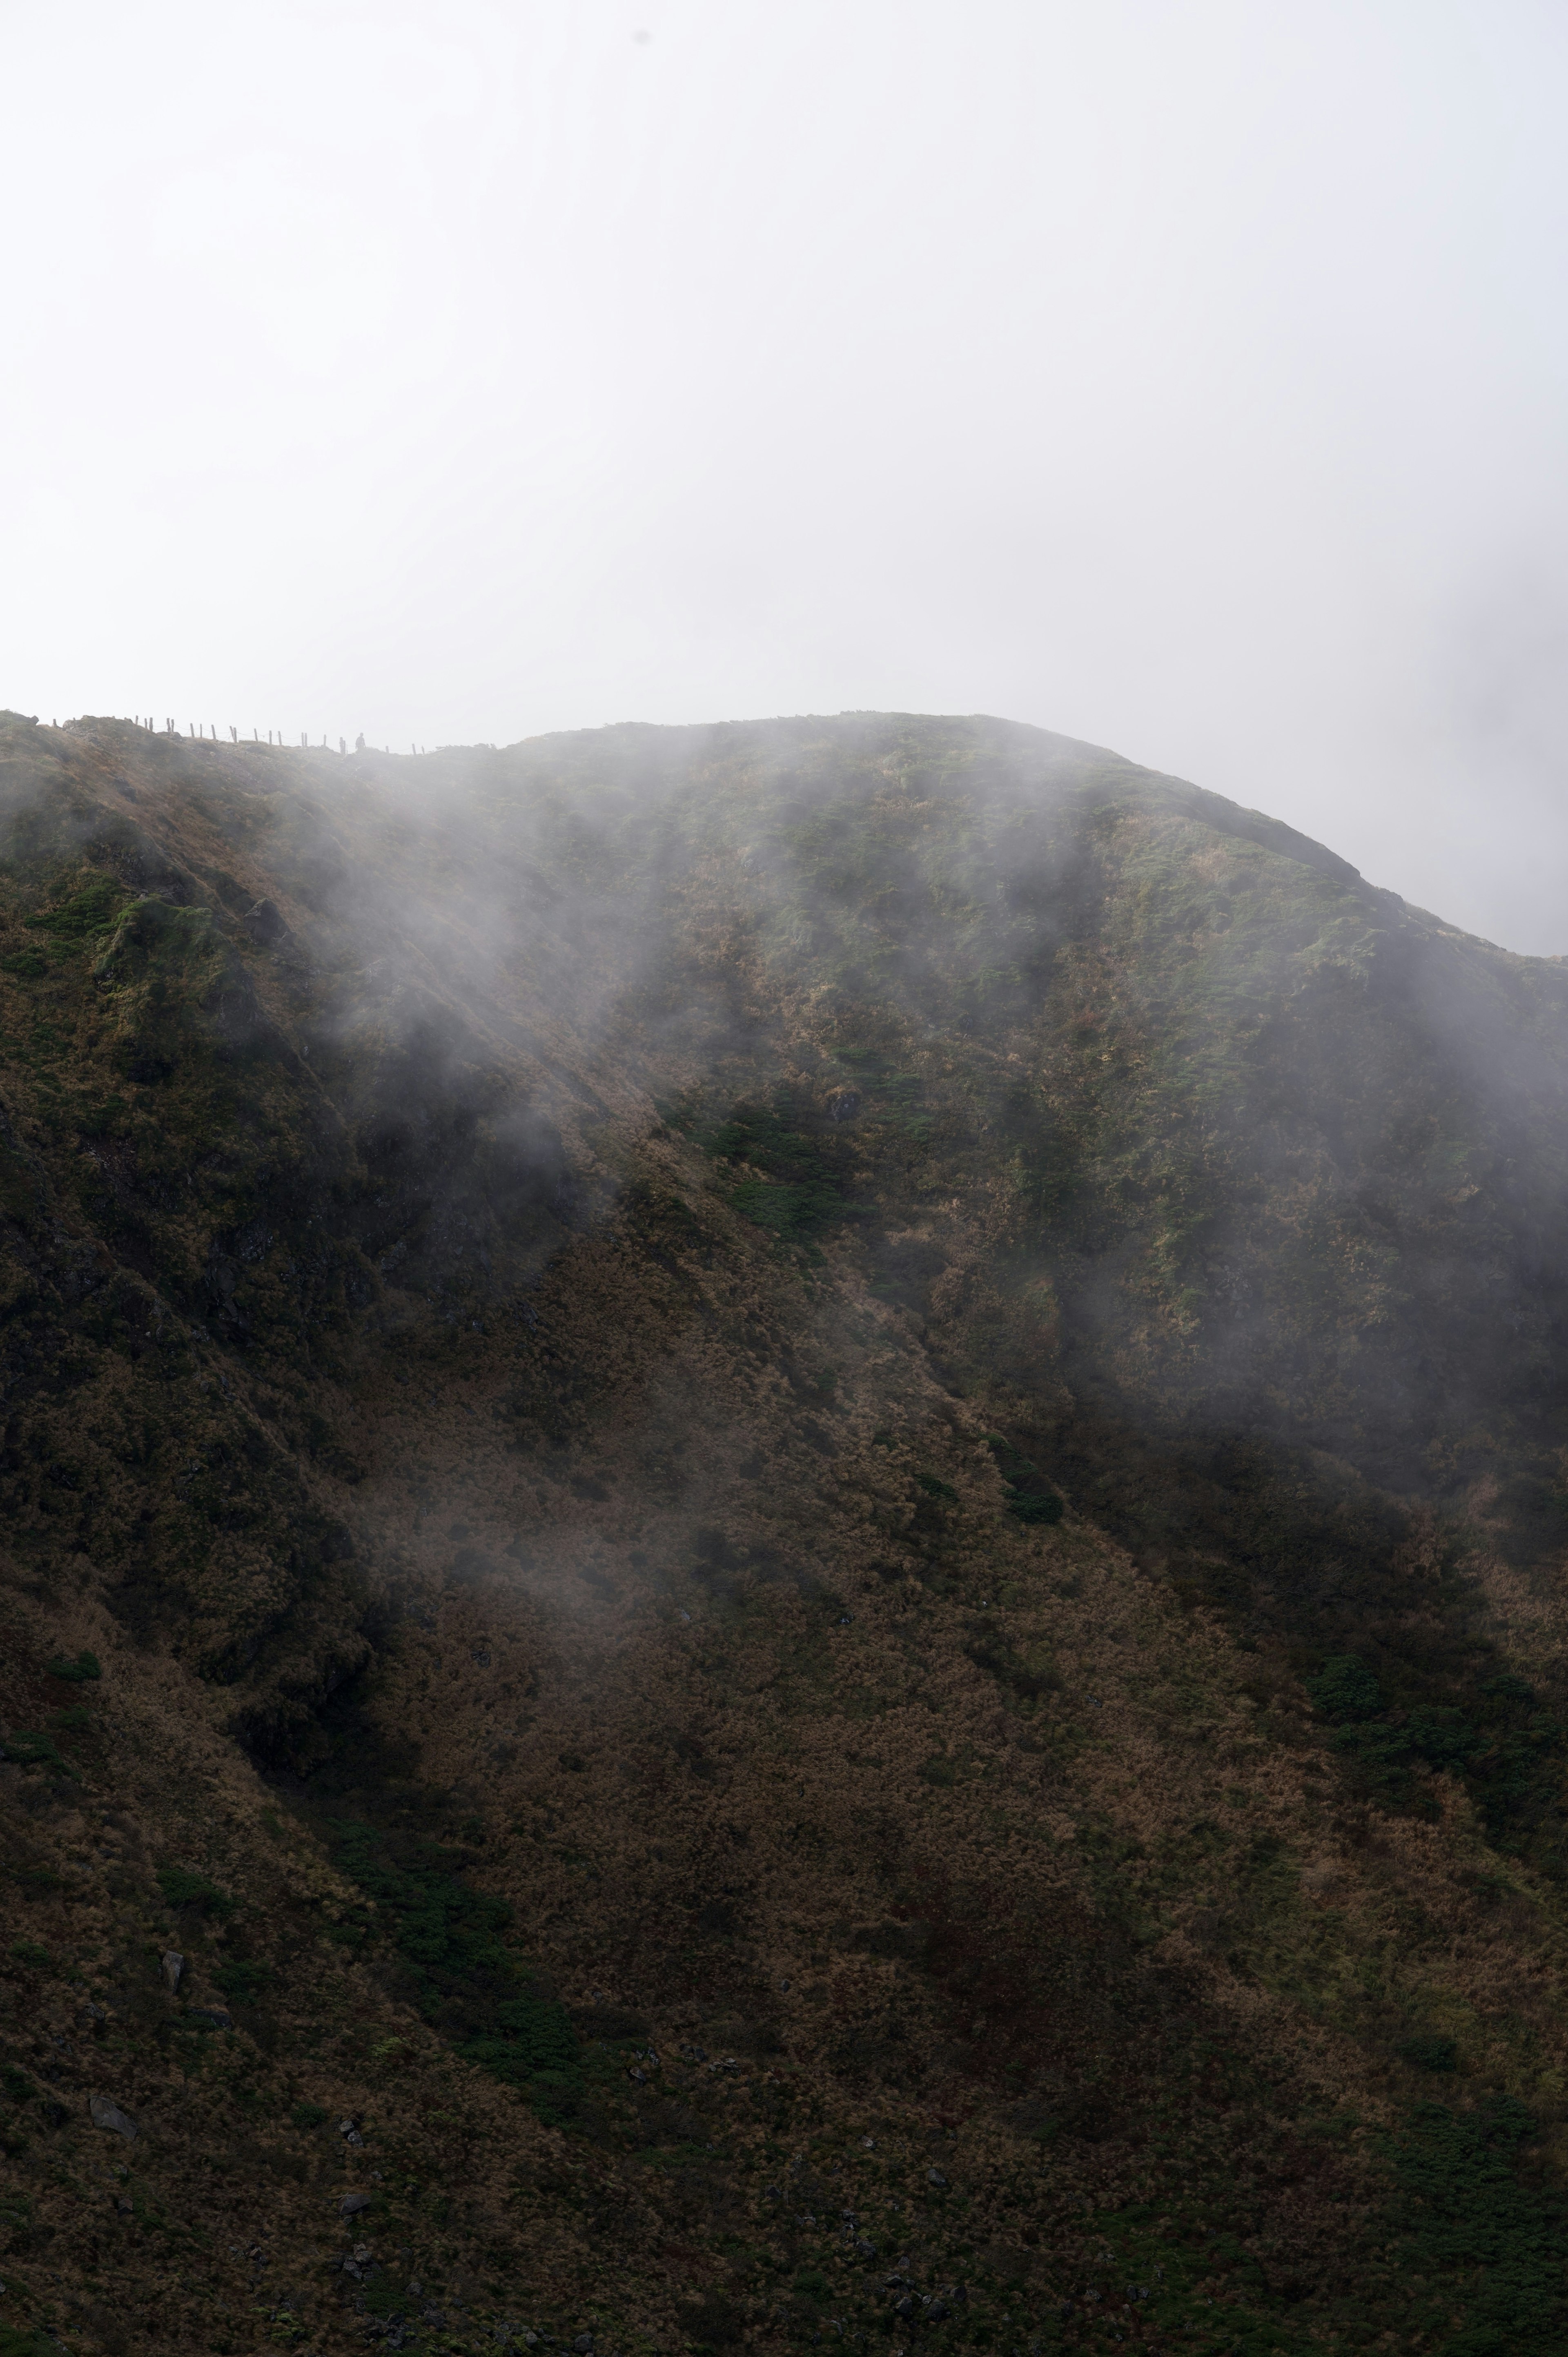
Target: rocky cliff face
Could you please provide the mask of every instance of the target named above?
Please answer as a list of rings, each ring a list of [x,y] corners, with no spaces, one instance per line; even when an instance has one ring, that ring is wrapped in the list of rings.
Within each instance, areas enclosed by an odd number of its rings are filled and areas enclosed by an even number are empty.
[[[1293,2352],[1374,2330],[1423,2349],[1554,2346],[1563,2092],[1563,1300],[1568,980],[1413,911],[1289,828],[1088,747],[996,722],[852,716],[698,730],[625,728],[403,761],[180,742],[109,722],[0,728],[5,1748],[6,2327],[112,2351],[578,2341],[606,2352],[779,2341],[1051,2349],[1125,2338]]]

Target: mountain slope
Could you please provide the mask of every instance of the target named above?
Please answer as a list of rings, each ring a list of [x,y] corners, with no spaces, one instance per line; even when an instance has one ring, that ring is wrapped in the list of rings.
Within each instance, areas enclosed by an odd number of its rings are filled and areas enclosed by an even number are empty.
[[[111,2349],[471,2345],[594,2332],[600,2351],[765,2341],[1300,2349],[1384,2334],[1412,2349],[1555,2346],[1563,2131],[1562,1562],[1564,977],[1414,912],[1287,827],[1088,747],[999,722],[851,716],[697,730],[626,728],[402,761],[162,739],[115,722],[5,726],[0,958],[6,1615],[0,1770],[10,1889],[7,2319]]]

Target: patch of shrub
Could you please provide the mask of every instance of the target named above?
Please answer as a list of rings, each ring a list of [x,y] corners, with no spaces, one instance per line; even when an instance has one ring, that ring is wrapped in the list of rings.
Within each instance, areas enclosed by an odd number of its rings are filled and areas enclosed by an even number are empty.
[[[73,1660],[57,1656],[46,1664],[47,1674],[59,1680],[75,1683],[96,1681],[102,1677],[102,1665],[97,1656],[90,1651],[83,1650]]]
[[[741,1215],[787,1243],[806,1243],[832,1225],[865,1215],[867,1207],[850,1201],[843,1193],[842,1160],[827,1140],[810,1135],[788,1091],[780,1091],[770,1104],[737,1103],[728,1120],[699,1135],[698,1144],[721,1161],[747,1165],[751,1175],[741,1178],[730,1191],[730,1202]]]
[[[111,1095],[100,1102],[81,1104],[77,1114],[77,1127],[80,1135],[88,1137],[124,1135],[129,1127],[130,1110],[124,1099],[117,1095]]]
[[[1534,1698],[1529,1687],[1511,1674],[1490,1682],[1463,1710],[1447,1704],[1420,1704],[1403,1715],[1364,1717],[1337,1726],[1330,1739],[1334,1749],[1349,1762],[1364,1792],[1388,1806],[1407,1805],[1415,1795],[1411,1771],[1418,1760],[1437,1772],[1466,1780],[1477,1795],[1492,1840],[1511,1847],[1514,1829],[1544,1813],[1543,1777],[1562,1746],[1563,1730],[1555,1720],[1530,1708]],[[1338,1676],[1343,1663],[1331,1663],[1321,1677],[1306,1682],[1316,1703],[1326,1691],[1332,1710],[1362,1710],[1378,1684],[1359,1662],[1345,1657],[1356,1676]]]
[[[740,1180],[731,1190],[730,1202],[742,1217],[787,1242],[803,1242],[821,1232],[840,1212],[836,1190],[827,1188],[776,1182],[757,1176]]]
[[[959,1492],[955,1487],[934,1474],[923,1471],[916,1475],[916,1486],[929,1497],[943,1502],[956,1504],[960,1501]]]
[[[33,928],[46,932],[61,945],[80,942],[110,930],[126,896],[117,879],[111,876],[96,876],[69,899],[54,909],[27,920]]]
[[[1332,1737],[1332,1747],[1353,1768],[1355,1783],[1364,1795],[1389,1808],[1402,1808],[1412,1797],[1411,1769],[1416,1755],[1405,1728],[1379,1721],[1339,1727]]]
[[[28,1896],[43,1897],[64,1887],[64,1877],[53,1869],[39,1866],[28,1866],[13,1869],[15,1878]]]
[[[254,2002],[274,1975],[273,1964],[263,1960],[234,1960],[220,1965],[211,1974],[213,1982],[222,1993],[235,2002],[246,2004]]]
[[[1028,1524],[1054,1524],[1061,1521],[1064,1509],[1060,1496],[1052,1491],[1017,1490],[1008,1499],[1007,1511],[1022,1523]]]
[[[1004,1483],[1006,1511],[1025,1525],[1049,1525],[1061,1522],[1064,1511],[1063,1499],[1036,1467],[1001,1435],[990,1435],[986,1443],[996,1463]]]
[[[13,1943],[9,1951],[11,1960],[27,1969],[46,1970],[50,1968],[53,1961],[49,1950],[37,1943],[24,1940]]]
[[[1568,2319],[1562,2256],[1568,2215],[1561,2198],[1529,2180],[1520,2164],[1538,2125],[1517,2100],[1504,2094],[1463,2114],[1430,2101],[1416,2109],[1403,2136],[1388,2147],[1401,2195],[1396,2221],[1404,2236],[1399,2260],[1405,2277],[1426,2277],[1431,2290],[1412,2296],[1407,2325],[1412,2332],[1426,2331],[1448,2357],[1500,2357],[1503,2352],[1562,2348]]]
[[[1010,1645],[993,1630],[984,1629],[964,1644],[965,1656],[1004,1684],[1023,1700],[1033,1701],[1048,1693],[1060,1691],[1062,1682],[1058,1672],[1047,1662],[1025,1660],[1016,1655]]]
[[[398,1955],[405,1993],[424,2018],[452,2040],[460,2055],[525,2094],[537,2115],[548,2125],[564,2125],[576,2111],[584,2077],[581,2046],[566,2008],[534,1984],[534,1975],[503,1939],[514,1918],[508,1900],[475,1889],[463,1877],[461,1857],[427,1839],[389,1836],[363,1823],[336,1822],[331,1828],[338,1866],[377,1902],[376,1928],[389,1933]]]
[[[1458,2048],[1454,2040],[1434,2035],[1414,2035],[1400,2042],[1397,2050],[1400,2058],[1414,2068],[1437,2072],[1451,2072],[1457,2068]]]
[[[391,2278],[380,2276],[380,2271],[376,2270],[366,2276],[360,2297],[366,2315],[378,2319],[388,2319],[418,2309],[421,2303],[417,2298],[411,2299],[406,2290]]]
[[[300,2102],[293,2107],[290,2115],[291,2124],[298,2130],[303,2132],[314,2130],[325,2125],[329,2115],[326,2107],[309,2102]]]
[[[166,1902],[172,1908],[191,1908],[219,1920],[225,1920],[235,1913],[237,1902],[231,1896],[199,1874],[176,1865],[167,1865],[157,1869],[156,1880]]]
[[[0,1743],[0,1755],[22,1765],[48,1768],[64,1774],[74,1781],[81,1781],[80,1770],[62,1756],[52,1738],[42,1733],[16,1729]]]
[[[59,2343],[41,2328],[33,2329],[0,2324],[0,2357],[59,2357]]]
[[[1374,1673],[1354,1654],[1331,1657],[1315,1676],[1305,1681],[1307,1695],[1320,1716],[1335,1723],[1368,1721],[1385,1707],[1381,1690]]]

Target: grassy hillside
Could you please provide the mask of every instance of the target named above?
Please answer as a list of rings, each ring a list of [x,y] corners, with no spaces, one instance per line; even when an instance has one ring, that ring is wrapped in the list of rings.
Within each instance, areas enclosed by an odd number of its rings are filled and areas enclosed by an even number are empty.
[[[0,724],[0,1861],[8,1898],[0,1983],[0,2351],[571,2347],[609,2353],[807,2348],[1537,2351],[1561,2347],[1567,2121],[1563,1389],[1568,980],[1414,911],[1287,827],[1090,748],[1003,723],[855,716],[701,729],[627,728],[400,760],[163,739],[120,723]]]

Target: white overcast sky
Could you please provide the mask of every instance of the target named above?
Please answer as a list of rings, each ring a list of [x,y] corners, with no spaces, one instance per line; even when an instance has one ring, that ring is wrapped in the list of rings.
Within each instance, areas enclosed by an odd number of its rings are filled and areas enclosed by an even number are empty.
[[[1515,948],[1568,952],[1568,7],[1551,0],[380,0],[380,5],[0,0],[6,127],[0,147],[0,700],[48,718],[94,711],[435,746],[628,719],[685,720],[872,707],[1004,714],[1091,738],[1290,819],[1409,897]]]

